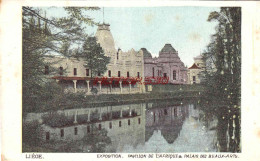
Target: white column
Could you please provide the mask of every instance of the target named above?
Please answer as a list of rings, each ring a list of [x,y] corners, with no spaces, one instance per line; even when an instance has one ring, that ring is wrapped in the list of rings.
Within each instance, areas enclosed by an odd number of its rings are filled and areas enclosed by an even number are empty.
[[[112,82],[109,82],[110,86],[110,93],[112,93]]]
[[[120,93],[122,93],[122,81],[119,81],[120,85]]]
[[[77,80],[73,80],[74,86],[74,91],[76,94],[77,90],[77,85],[76,87],[77,83]]]
[[[77,117],[78,111],[76,111],[74,117],[74,123],[77,123]]]
[[[129,116],[132,116],[131,105],[129,107]]]
[[[131,94],[131,82],[129,82],[129,91]]]
[[[88,120],[86,121],[90,122],[90,112],[91,112],[89,108],[88,113]]]
[[[98,81],[99,85],[99,89],[101,93],[101,88],[102,90],[101,85],[101,81]]]
[[[100,106],[100,113],[99,120],[102,120],[102,108]]]
[[[114,118],[113,117],[113,108],[112,110],[113,107],[111,105],[110,112],[110,119]]]
[[[91,92],[90,91],[89,85],[89,81],[88,80],[86,81],[87,85],[87,93]]]

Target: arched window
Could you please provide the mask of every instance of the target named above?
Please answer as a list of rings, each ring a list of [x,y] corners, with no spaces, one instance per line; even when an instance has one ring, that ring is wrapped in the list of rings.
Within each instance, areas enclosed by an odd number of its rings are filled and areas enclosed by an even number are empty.
[[[111,70],[108,70],[108,77],[111,77]]]
[[[77,75],[77,68],[74,68],[74,75]]]
[[[89,76],[89,69],[86,69],[86,76]]]
[[[176,71],[174,69],[173,74],[173,80],[176,80]]]
[[[63,75],[63,67],[60,67],[60,71],[59,74],[62,75]]]
[[[44,74],[47,75],[49,74],[49,66],[46,65],[45,68]]]

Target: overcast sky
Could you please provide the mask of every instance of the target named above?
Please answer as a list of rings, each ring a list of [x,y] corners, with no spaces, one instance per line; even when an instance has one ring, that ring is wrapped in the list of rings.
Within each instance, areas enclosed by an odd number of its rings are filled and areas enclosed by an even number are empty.
[[[110,24],[110,28],[115,42],[116,48],[120,47],[123,51],[127,51],[133,48],[138,51],[140,48],[144,47],[151,52],[153,56],[158,56],[160,50],[163,48],[164,44],[169,43],[177,50],[182,61],[189,67],[193,64],[193,57],[199,55],[206,47],[210,40],[210,35],[214,34],[216,23],[206,21],[210,12],[215,11],[219,11],[219,8],[207,7],[146,7],[122,8],[116,7],[118,8],[104,8],[104,22]],[[103,14],[102,12],[103,8],[98,11],[94,11],[87,13],[97,22],[103,22]],[[47,13],[49,16],[65,14],[60,9],[52,9],[52,11]],[[88,27],[86,32],[93,35],[95,34],[97,27]]]

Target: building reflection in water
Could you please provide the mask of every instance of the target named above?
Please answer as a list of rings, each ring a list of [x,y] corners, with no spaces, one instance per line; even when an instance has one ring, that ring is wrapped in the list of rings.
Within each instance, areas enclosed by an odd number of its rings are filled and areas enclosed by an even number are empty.
[[[91,132],[94,124],[99,130],[103,129],[103,128],[107,130],[107,134],[111,139],[112,142],[108,149],[108,152],[112,152],[119,151],[123,149],[124,145],[130,145],[134,147],[138,144],[144,144],[145,140],[145,104],[139,103],[141,104],[135,104],[115,106],[109,106],[92,108],[76,109],[59,111],[59,113],[64,113],[68,121],[67,125],[57,127],[53,126],[45,125],[42,126],[43,130],[41,138],[45,140],[78,140],[82,139],[85,135],[89,135]]]
[[[70,109],[57,111],[57,112],[66,116],[66,122],[61,125],[51,125],[43,124],[42,127],[41,138],[44,140],[52,140],[56,141],[63,140],[80,140],[85,136],[90,134],[94,125],[100,130],[104,128],[108,131],[107,136],[111,138],[111,145],[108,147],[106,152],[128,152],[126,147],[134,148],[143,145],[151,138],[155,131],[159,131],[168,144],[172,144],[180,134],[184,121],[188,117],[199,118],[199,113],[193,105],[187,105],[177,104],[166,102],[168,103],[145,103],[111,106],[110,106],[76,109]],[[45,113],[37,114],[29,114],[26,119],[28,121],[35,119],[41,120]]]
[[[183,123],[185,119],[189,114],[189,106],[187,105],[176,105],[172,104],[174,105],[170,105],[163,107],[160,105],[153,105],[152,108],[146,110],[146,135],[145,139],[147,142],[152,135],[153,135],[154,131],[161,131],[161,133],[165,139],[169,144],[173,143],[175,140],[179,135],[182,128]]]

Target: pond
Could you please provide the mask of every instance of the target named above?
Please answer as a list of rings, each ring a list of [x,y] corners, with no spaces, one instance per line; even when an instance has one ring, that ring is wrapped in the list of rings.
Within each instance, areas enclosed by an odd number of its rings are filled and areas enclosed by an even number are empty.
[[[217,152],[216,143],[217,138],[216,133],[217,120],[213,118],[206,119],[204,112],[200,108],[198,104],[194,103],[184,102],[172,100],[144,103],[138,103],[110,106],[96,107],[92,108],[70,109],[44,113],[29,113],[24,121],[29,122],[37,119],[41,124],[41,130],[40,137],[42,142],[47,143],[56,144],[56,149],[62,149],[60,142],[67,142],[71,143],[78,148],[77,152],[97,152],[142,153],[147,152],[151,153],[166,152]],[[104,133],[99,132],[104,130]]]

